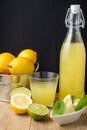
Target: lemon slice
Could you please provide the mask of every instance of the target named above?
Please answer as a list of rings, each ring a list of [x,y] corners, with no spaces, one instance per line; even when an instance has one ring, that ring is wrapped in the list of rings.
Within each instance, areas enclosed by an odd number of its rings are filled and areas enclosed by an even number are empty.
[[[32,118],[36,120],[40,120],[44,118],[44,117],[48,115],[49,111],[49,110],[45,105],[33,103],[29,105],[28,108],[28,113]]]
[[[11,100],[10,105],[11,109],[18,114],[23,114],[27,112],[27,109],[30,103],[31,105],[32,101],[30,97],[31,96],[25,95],[27,94],[23,94],[19,93],[21,94],[16,94],[12,96],[11,95]]]
[[[19,94],[20,93],[25,94],[31,97],[31,91],[28,89],[24,87],[19,87],[14,89],[13,89],[11,93],[11,96],[17,94],[18,93]]]
[[[74,111],[74,109],[72,101],[71,95],[67,95],[63,100],[65,104],[66,109],[65,107],[65,113],[70,113]]]
[[[81,99],[75,99],[73,104],[74,108],[75,108],[80,100]]]

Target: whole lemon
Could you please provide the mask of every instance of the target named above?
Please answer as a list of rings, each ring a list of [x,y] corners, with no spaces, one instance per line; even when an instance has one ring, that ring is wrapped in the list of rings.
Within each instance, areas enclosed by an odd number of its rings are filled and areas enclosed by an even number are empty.
[[[1,53],[0,56],[0,73],[3,74],[10,74],[9,70],[8,65],[11,61],[12,60],[16,57],[12,54],[8,52],[3,52],[5,53]]]
[[[31,74],[34,70],[34,66],[32,62],[27,58],[23,57],[17,57],[11,61],[9,65],[9,70],[11,74]]]
[[[33,64],[35,64],[37,60],[37,52],[31,49],[25,49],[21,51],[18,55],[18,57],[25,57],[32,61]]]

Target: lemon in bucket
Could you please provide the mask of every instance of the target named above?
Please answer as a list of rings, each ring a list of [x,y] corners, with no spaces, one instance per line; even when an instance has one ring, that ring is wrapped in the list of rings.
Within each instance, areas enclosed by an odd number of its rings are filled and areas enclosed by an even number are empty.
[[[9,68],[10,73],[13,74],[29,74],[33,73],[34,69],[34,66],[32,62],[27,58],[23,57],[17,57],[15,58],[10,62],[8,66]]]
[[[25,57],[29,59],[33,64],[35,64],[37,60],[37,52],[31,49],[25,49],[21,51],[18,55],[18,57]]]
[[[8,66],[8,65],[11,61],[12,60],[16,57],[12,54],[8,52],[4,52],[0,54],[0,73],[3,74],[10,74],[10,72]]]

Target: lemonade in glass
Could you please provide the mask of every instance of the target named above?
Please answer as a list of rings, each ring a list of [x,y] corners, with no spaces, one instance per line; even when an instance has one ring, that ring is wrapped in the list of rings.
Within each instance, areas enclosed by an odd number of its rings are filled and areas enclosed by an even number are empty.
[[[32,95],[32,99],[34,103],[38,103],[48,106],[48,107],[53,106],[55,98],[57,88],[58,80],[58,75],[57,73],[49,72],[35,72],[31,75],[30,75],[29,81],[30,79],[30,87]]]

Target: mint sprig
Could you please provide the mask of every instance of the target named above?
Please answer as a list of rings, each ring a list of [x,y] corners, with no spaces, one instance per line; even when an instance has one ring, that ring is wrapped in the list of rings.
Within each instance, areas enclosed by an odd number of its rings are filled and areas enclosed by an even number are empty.
[[[71,96],[72,102],[73,104],[76,98],[76,96],[72,95]]]
[[[64,100],[57,100],[54,105],[52,110],[52,114],[55,115],[59,115],[64,114],[65,109],[65,105],[63,101]]]
[[[75,111],[77,111],[83,108],[87,105],[87,95],[85,95],[85,92],[80,99],[76,107],[75,106]]]

